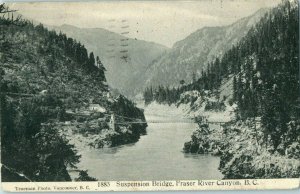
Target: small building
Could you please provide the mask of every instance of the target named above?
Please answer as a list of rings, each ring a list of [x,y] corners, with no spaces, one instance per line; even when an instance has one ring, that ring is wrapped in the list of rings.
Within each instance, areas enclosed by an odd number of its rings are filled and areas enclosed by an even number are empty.
[[[103,113],[107,111],[106,110],[103,106],[102,108],[99,104],[90,104],[89,106],[89,110],[95,112],[99,112]]]
[[[48,90],[43,90],[38,94],[42,95],[46,95],[48,92]]]

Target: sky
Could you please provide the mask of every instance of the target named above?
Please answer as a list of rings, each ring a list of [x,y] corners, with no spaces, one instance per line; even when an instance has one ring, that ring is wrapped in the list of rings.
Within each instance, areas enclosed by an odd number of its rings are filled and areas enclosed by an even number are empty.
[[[193,32],[205,26],[220,26],[232,24],[239,19],[250,15],[262,8],[276,6],[281,0],[200,0],[196,1],[104,1],[76,2],[49,2],[27,3],[21,2],[13,3],[9,3],[10,7],[17,10],[26,17],[48,25],[60,25],[67,24],[76,26],[82,28],[103,28],[133,38],[159,43],[168,47],[172,47],[175,42],[183,39]]]

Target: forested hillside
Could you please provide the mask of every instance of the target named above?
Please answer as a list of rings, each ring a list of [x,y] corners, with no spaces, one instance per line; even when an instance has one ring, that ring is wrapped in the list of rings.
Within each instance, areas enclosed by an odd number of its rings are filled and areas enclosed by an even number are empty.
[[[205,98],[210,93],[217,99],[210,110],[222,111],[225,102],[230,106],[237,105],[235,109],[235,119],[223,125],[223,130],[210,129],[204,118],[198,118],[199,128],[192,136],[192,140],[185,145],[185,151],[202,153],[213,152],[220,154],[221,158],[220,168],[226,178],[242,178],[299,177],[300,171],[299,155],[300,141],[300,118],[299,55],[299,13],[298,2],[285,0],[277,7],[266,13],[259,22],[252,27],[244,38],[221,57],[214,60],[202,74],[200,79],[176,89],[175,101],[187,103],[192,104]],[[224,81],[232,79],[232,93],[229,100],[220,98],[220,87],[223,87]],[[159,97],[162,92],[166,98],[165,102],[171,102],[166,94],[172,94],[160,88],[156,89],[147,89],[145,95],[149,100],[151,95]],[[185,99],[187,92],[197,91],[199,95]]]
[[[299,32],[298,5],[294,2],[284,1],[285,3],[274,9],[263,17],[260,22],[250,29],[246,37],[242,39],[239,44],[225,53],[221,60],[217,59],[211,64],[209,68],[198,81],[189,87],[200,90],[213,90],[219,88],[223,79],[229,76],[233,76],[233,102],[236,102],[238,106],[237,117],[243,119],[257,117],[262,117],[263,126],[273,137],[273,133],[277,133],[277,138],[281,137],[280,131],[284,132],[286,123],[299,118],[299,102],[300,98],[299,93]],[[279,142],[274,139],[273,142],[275,149]],[[273,130],[277,128],[281,130]]]
[[[1,127],[1,147],[2,181],[72,181],[67,169],[75,169],[80,157],[74,145],[70,144],[67,136],[64,132],[66,128],[71,129],[72,134],[82,134],[85,140],[93,135],[98,137],[96,145],[89,145],[95,147],[114,146],[137,141],[141,134],[145,133],[146,124],[125,124],[126,117],[144,121],[143,111],[135,107],[134,103],[122,96],[112,97],[106,84],[105,69],[100,59],[90,52],[80,43],[64,34],[53,31],[49,31],[40,24],[36,26],[30,22],[14,16],[12,11],[1,3],[0,10],[0,85],[1,91],[0,95]],[[116,126],[109,126],[110,117],[113,113],[119,116],[115,120],[124,124]],[[86,171],[81,171],[77,180],[96,180],[87,175]]]

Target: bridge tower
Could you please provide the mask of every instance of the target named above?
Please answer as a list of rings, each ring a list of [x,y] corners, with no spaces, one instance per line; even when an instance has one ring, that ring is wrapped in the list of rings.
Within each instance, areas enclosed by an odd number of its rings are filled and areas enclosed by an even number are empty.
[[[114,132],[115,130],[115,115],[113,112],[111,115],[110,124],[109,122],[110,127]]]

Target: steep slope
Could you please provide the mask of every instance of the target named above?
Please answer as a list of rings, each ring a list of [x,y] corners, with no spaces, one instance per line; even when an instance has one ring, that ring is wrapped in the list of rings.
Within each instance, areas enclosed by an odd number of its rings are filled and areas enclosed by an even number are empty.
[[[161,85],[178,86],[180,80],[185,80],[186,83],[192,81],[192,74],[196,72],[196,77],[200,77],[200,72],[208,66],[206,65],[217,57],[221,56],[241,39],[256,22],[266,13],[267,9],[261,9],[254,14],[248,17],[242,19],[229,26],[215,27],[206,27],[198,30],[190,35],[186,38],[174,44],[173,48],[168,53],[157,59],[145,73],[145,86],[153,85],[154,86]]]
[[[161,86],[155,89],[151,87],[146,90],[144,94],[146,104],[154,101],[161,103],[175,103],[186,111],[189,116],[194,117],[198,127],[192,135],[191,141],[184,143],[184,151],[188,153],[209,153],[222,156],[219,167],[225,179],[262,178],[298,178],[300,174],[300,123],[299,68],[299,9],[297,0],[285,0],[277,7],[273,8],[258,21],[236,45],[224,53],[221,59],[215,60],[210,65],[202,74],[198,80],[179,88],[171,89]]]
[[[297,0],[288,1],[283,1],[279,6],[274,8],[259,21],[236,46],[226,52],[221,60],[212,64],[210,69],[196,82],[192,83],[189,87],[199,90],[186,92],[181,95],[183,103],[188,103],[192,108],[196,104],[199,115],[197,119],[199,126],[192,136],[192,140],[186,143],[184,147],[185,152],[200,153],[212,153],[221,155],[220,169],[227,179],[242,178],[298,178],[300,174],[300,155],[299,151],[300,143],[299,72],[299,9]],[[206,109],[215,110],[223,104],[227,106],[222,110],[216,110],[225,113],[214,118],[219,122],[225,123],[217,129],[211,119],[217,112],[209,113]],[[215,97],[221,95],[232,99],[216,99],[214,104],[207,106],[206,98],[209,91]],[[224,122],[224,115],[234,113],[235,118]],[[220,71],[221,66],[226,68]],[[223,89],[228,91],[219,91]]]
[[[72,181],[67,169],[76,167],[80,157],[77,153],[76,146],[70,144],[66,131],[70,132],[70,136],[74,140],[76,136],[80,136],[83,141],[92,143],[86,146],[98,148],[136,142],[141,135],[145,133],[146,124],[129,124],[125,122],[129,120],[145,121],[143,111],[135,107],[134,103],[122,96],[112,97],[106,84],[103,66],[92,53],[88,54],[87,49],[75,40],[63,34],[57,34],[53,31],[49,31],[41,25],[35,26],[27,20],[18,20],[0,17],[0,109],[2,181]],[[109,125],[112,113],[116,118],[112,120],[123,124],[115,125]],[[79,177],[79,179],[92,180],[85,177]],[[81,176],[87,176],[86,172],[82,172]]]
[[[103,63],[107,71],[106,75],[108,83],[110,86],[119,90],[124,94],[131,97],[135,92],[135,88],[140,87],[140,83],[137,81],[138,79],[148,66],[154,59],[162,55],[168,48],[162,45],[150,42],[129,38],[107,30],[99,28],[90,29],[86,28],[80,28],[69,25],[63,25],[61,26],[56,26],[48,27],[56,30],[58,32],[60,31],[67,34],[70,37],[72,37],[84,44],[88,50],[92,51],[101,58]]]

